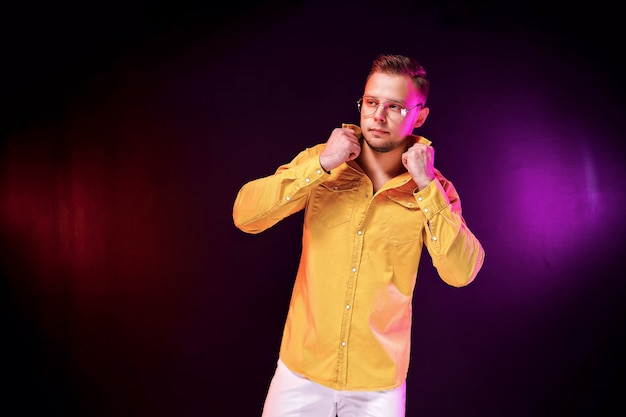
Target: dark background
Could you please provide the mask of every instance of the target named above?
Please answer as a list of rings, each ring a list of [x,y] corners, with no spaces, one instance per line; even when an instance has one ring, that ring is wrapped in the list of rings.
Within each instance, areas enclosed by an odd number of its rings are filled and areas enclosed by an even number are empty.
[[[624,102],[623,25],[617,8],[599,0],[582,6],[550,1],[414,2],[261,1],[251,5],[239,2],[215,3],[188,1],[17,2],[2,6],[1,44],[0,243],[2,358],[1,414],[8,416],[258,416],[273,372],[299,253],[301,218],[297,214],[259,235],[246,235],[232,226],[231,209],[237,190],[247,180],[269,174],[303,148],[321,142],[342,122],[359,123],[356,105],[372,60],[380,53],[400,53],[416,57],[428,70],[432,83],[429,120],[418,132],[434,142],[437,166],[460,191],[465,218],[486,249],[486,264],[472,285],[458,290],[440,282],[426,254],[421,262],[414,302],[413,356],[408,380],[407,416],[610,416],[623,414],[625,290],[622,268],[626,228],[623,136]]]

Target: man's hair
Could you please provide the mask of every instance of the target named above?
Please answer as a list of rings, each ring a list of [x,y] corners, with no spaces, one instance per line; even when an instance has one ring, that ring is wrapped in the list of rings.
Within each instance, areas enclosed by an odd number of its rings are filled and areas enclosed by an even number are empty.
[[[375,59],[367,78],[369,79],[373,73],[377,72],[398,75],[407,75],[412,79],[415,85],[421,93],[425,104],[427,98],[429,93],[430,82],[427,76],[426,70],[415,60],[406,56],[390,54],[382,54]]]

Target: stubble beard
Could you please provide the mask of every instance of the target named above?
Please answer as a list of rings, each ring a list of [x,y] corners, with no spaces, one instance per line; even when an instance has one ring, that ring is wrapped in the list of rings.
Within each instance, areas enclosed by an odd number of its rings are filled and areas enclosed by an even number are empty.
[[[406,147],[407,140],[399,142],[387,141],[380,145],[374,145],[364,134],[364,140],[368,147],[373,151],[379,153],[387,153],[392,151],[400,147]]]

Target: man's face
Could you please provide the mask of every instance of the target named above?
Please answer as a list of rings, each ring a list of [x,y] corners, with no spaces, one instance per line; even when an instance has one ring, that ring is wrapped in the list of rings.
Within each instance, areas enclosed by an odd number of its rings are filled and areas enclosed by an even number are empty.
[[[363,95],[366,102],[370,104],[370,109],[375,109],[373,113],[368,115],[366,110],[361,112],[360,125],[367,143],[375,150],[382,152],[387,152],[403,144],[406,137],[412,134],[414,128],[420,126],[428,112],[419,106],[423,101],[418,89],[408,76],[379,73],[374,73],[366,83]],[[402,106],[407,109],[406,116],[398,116],[397,109]]]

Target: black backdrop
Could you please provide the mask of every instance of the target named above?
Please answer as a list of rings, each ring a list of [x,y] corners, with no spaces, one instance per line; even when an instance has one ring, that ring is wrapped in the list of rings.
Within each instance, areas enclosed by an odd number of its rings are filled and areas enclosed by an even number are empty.
[[[266,1],[253,4],[133,1],[98,3],[16,3],[3,6],[0,171],[0,223],[3,380],[3,415],[156,416],[259,415],[275,362],[299,250],[300,216],[287,219],[260,235],[245,235],[232,226],[232,202],[242,182],[271,172],[303,148],[322,141],[340,122],[359,122],[355,106],[372,59],[382,52],[403,53],[421,60],[431,75],[430,117],[419,133],[434,141],[437,165],[459,190],[467,222],[486,247],[486,267],[469,287],[455,290],[439,281],[427,255],[422,260],[414,304],[413,356],[408,382],[407,416],[607,416],[623,410],[624,284],[620,274],[624,241],[623,93],[622,30],[616,9],[600,1],[577,9],[572,3],[528,2],[394,2]]]

